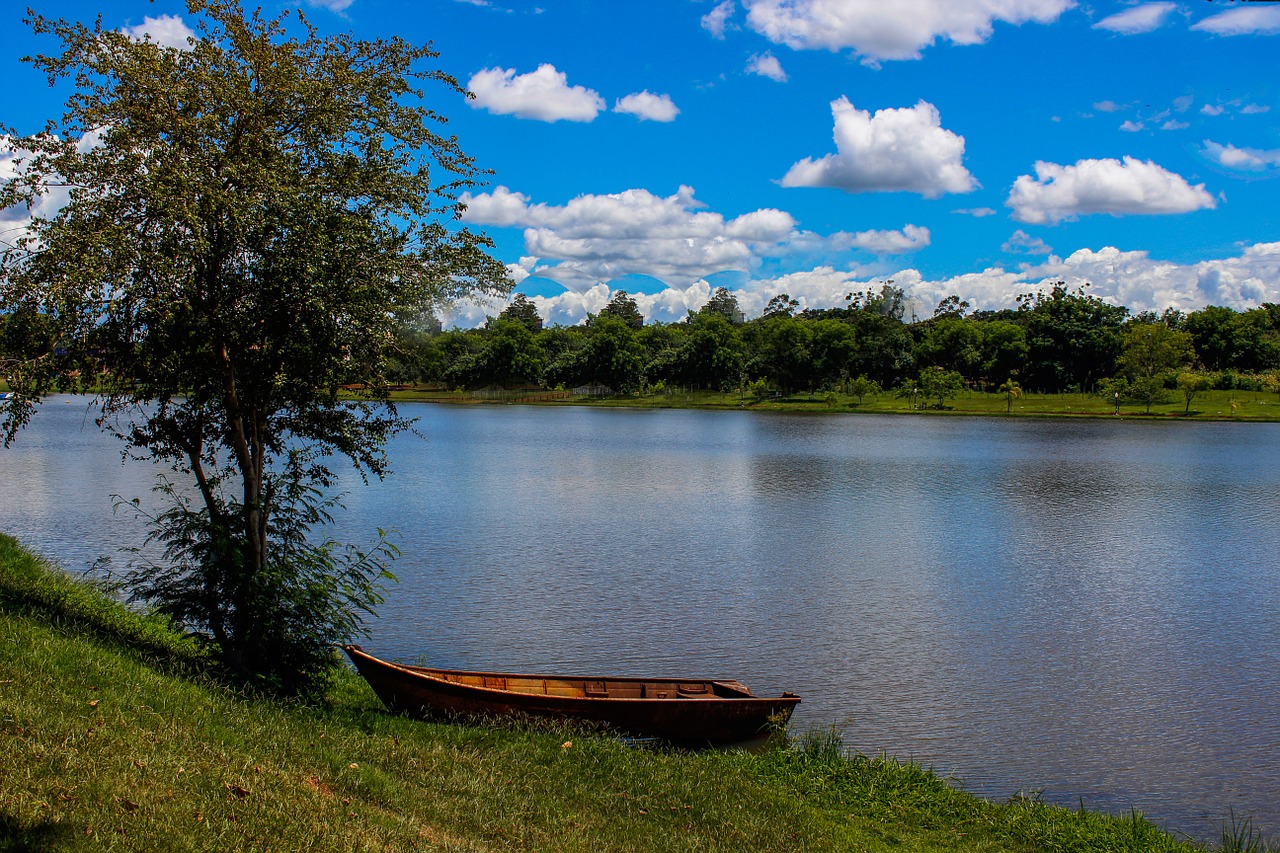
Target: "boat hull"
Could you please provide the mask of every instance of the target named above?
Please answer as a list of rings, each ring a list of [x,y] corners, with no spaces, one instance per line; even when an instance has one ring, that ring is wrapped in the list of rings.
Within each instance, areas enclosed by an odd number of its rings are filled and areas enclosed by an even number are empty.
[[[342,646],[362,676],[391,711],[421,718],[444,716],[516,717],[523,716],[588,721],[637,737],[657,738],[674,743],[727,743],[750,740],[783,728],[800,697],[788,693],[778,698],[758,698],[738,682],[715,680],[652,679],[475,672],[405,666],[383,661],[364,652],[358,645]]]

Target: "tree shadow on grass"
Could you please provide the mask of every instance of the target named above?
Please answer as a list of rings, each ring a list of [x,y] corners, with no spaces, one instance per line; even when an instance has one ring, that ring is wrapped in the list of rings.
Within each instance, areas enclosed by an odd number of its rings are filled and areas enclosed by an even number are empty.
[[[138,612],[112,596],[112,590],[88,579],[72,577],[22,549],[12,538],[0,534],[0,614],[41,619],[60,631],[90,636],[104,644],[116,647],[166,671],[194,675],[209,670],[211,657],[193,638],[183,635],[159,614]]]
[[[44,821],[27,824],[8,813],[0,811],[0,853],[47,853],[69,843],[72,827],[60,822]]]

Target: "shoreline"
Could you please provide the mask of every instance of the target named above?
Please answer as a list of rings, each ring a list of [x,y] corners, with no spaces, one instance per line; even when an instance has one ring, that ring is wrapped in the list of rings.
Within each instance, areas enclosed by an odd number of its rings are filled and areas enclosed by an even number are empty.
[[[69,577],[0,533],[0,692],[9,711],[8,732],[20,746],[0,768],[4,839],[21,847],[90,850],[115,840],[137,849],[349,849],[356,838],[369,848],[416,849],[423,844],[460,849],[516,848],[529,850],[862,849],[1021,851],[1031,849],[1082,851],[1118,849],[1194,853],[1206,847],[1163,831],[1135,812],[1121,815],[1049,805],[1034,791],[999,802],[973,795],[915,764],[846,753],[837,730],[803,733],[785,746],[763,753],[639,749],[602,734],[556,725],[477,725],[417,721],[388,714],[357,675],[340,669],[325,700],[315,705],[283,703],[230,690],[202,671],[201,651],[160,619],[128,609],[91,586]],[[1248,824],[1233,827],[1238,842],[1250,838]]]
[[[1051,419],[1101,419],[1152,422],[1280,422],[1280,395],[1259,391],[1213,391],[1200,393],[1189,410],[1182,399],[1152,406],[1149,413],[1139,404],[1122,404],[1118,407],[1092,394],[1026,394],[1016,399],[1010,409],[1003,395],[972,392],[945,401],[943,408],[902,397],[884,394],[859,400],[851,395],[806,393],[750,401],[735,392],[698,392],[602,396],[572,395],[539,389],[492,392],[480,397],[471,392],[411,387],[392,390],[390,398],[394,403],[419,402],[453,405],[518,405],[560,407],[705,410],[834,415],[870,414]]]

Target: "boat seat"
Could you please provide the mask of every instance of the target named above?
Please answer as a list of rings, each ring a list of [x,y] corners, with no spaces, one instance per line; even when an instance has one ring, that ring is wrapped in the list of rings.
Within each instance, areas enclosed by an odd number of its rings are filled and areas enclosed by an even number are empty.
[[[715,698],[714,693],[704,684],[680,684],[677,688],[677,697],[687,699],[700,699]]]

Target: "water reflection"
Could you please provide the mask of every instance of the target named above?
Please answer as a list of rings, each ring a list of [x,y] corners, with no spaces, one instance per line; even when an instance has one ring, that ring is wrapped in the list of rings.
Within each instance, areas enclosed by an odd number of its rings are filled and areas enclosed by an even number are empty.
[[[1172,828],[1206,838],[1229,808],[1280,834],[1279,579],[1273,565],[1280,536],[1278,426],[924,418],[763,416],[748,414],[410,406],[428,440],[404,435],[393,448],[394,477],[367,487],[351,476],[337,536],[367,542],[376,526],[396,528],[404,555],[396,569],[401,578],[366,645],[382,655],[462,667],[729,675],[768,695],[791,689],[806,697],[794,719],[800,727],[841,723],[852,748],[920,760],[993,798],[1042,787],[1050,801],[1121,811],[1136,807]],[[0,451],[0,527],[39,543],[71,564],[128,539],[130,527],[111,515],[106,493],[145,494],[152,475],[141,466],[120,467],[116,448],[55,406],[13,450]]]

